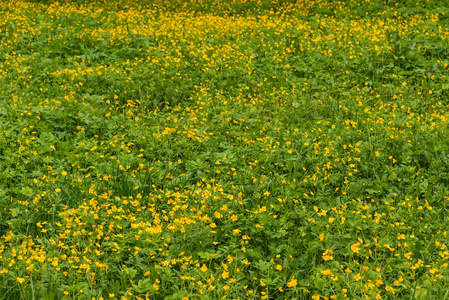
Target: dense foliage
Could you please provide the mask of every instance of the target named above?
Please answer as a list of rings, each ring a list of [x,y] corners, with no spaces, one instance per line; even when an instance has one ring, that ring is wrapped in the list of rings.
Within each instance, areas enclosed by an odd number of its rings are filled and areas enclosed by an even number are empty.
[[[449,6],[443,1],[413,0],[392,1],[226,0],[28,2],[0,1],[0,299],[194,299],[443,299],[448,296],[449,267],[448,232],[449,220],[449,81]]]

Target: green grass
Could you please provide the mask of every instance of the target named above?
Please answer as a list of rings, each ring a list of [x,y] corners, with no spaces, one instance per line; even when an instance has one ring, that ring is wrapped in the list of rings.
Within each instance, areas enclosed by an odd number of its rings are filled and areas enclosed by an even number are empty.
[[[448,77],[448,5],[443,1],[284,1],[280,0],[214,1],[152,1],[1,2],[0,10],[0,299],[363,299],[448,299],[448,202],[449,198]]]

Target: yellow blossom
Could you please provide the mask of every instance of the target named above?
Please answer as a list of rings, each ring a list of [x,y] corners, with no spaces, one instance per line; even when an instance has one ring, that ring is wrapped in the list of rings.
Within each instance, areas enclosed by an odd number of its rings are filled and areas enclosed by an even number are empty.
[[[287,287],[291,288],[292,287],[296,286],[297,285],[297,281],[293,276],[292,279],[287,283]]]
[[[353,252],[355,253],[359,253],[360,249],[361,250],[360,246],[360,242],[358,242],[356,243],[351,245],[351,247],[350,247]]]
[[[204,263],[201,268],[202,273],[203,272],[206,272],[208,269],[206,265]]]

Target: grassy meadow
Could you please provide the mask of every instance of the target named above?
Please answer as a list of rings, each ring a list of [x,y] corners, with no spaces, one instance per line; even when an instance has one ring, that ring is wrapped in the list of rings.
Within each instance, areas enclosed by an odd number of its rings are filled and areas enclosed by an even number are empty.
[[[449,299],[449,26],[449,3],[436,0],[220,0],[10,1],[0,0],[0,299],[183,299]]]

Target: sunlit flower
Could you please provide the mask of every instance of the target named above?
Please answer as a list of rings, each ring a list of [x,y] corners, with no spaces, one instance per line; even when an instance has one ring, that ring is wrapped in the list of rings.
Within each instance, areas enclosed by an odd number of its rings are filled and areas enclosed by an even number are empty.
[[[287,283],[287,287],[291,288],[292,287],[293,287],[297,285],[297,281],[294,277]]]

